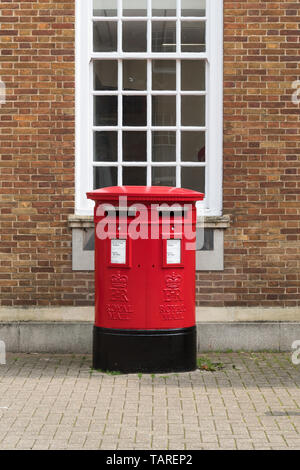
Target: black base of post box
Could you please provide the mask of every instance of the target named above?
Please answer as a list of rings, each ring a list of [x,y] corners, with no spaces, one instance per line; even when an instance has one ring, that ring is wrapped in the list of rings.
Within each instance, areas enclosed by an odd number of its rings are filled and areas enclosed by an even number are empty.
[[[142,372],[146,373],[181,372],[195,370],[197,366],[196,361],[196,327],[167,330],[124,330],[103,328],[94,326],[93,349],[93,368],[98,370],[109,371],[117,371],[125,373],[133,373]]]

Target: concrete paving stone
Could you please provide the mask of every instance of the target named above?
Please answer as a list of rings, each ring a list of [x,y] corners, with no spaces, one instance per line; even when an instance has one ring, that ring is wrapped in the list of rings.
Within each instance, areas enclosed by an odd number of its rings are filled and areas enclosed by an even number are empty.
[[[109,442],[109,443],[102,442],[100,445],[100,449],[103,450],[117,450],[118,446],[118,445],[117,441],[116,443]]]
[[[104,449],[109,450],[122,449],[156,449],[198,449],[300,449],[300,417],[292,413],[300,409],[300,385],[299,368],[290,365],[288,353],[271,354],[261,353],[208,354],[208,357],[226,363],[226,368],[215,373],[201,371],[152,377],[146,373],[141,378],[134,374],[113,377],[98,373],[90,374],[91,356],[83,360],[82,356],[30,354],[16,356],[8,353],[8,364],[0,369],[0,449],[61,449]],[[10,406],[7,411],[1,410],[1,406]],[[291,413],[283,416],[279,414],[287,411]],[[230,368],[235,363],[236,369]]]

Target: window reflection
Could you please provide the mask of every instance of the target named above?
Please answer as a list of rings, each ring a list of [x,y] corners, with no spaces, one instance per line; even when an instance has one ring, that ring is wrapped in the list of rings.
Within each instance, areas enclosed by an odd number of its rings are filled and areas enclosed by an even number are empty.
[[[94,125],[99,126],[113,126],[117,125],[118,117],[118,100],[117,96],[94,96]]]
[[[146,161],[147,157],[147,136],[146,132],[124,131],[123,134],[123,161],[136,161],[134,162]]]
[[[105,61],[102,60],[94,62],[94,90],[98,91],[99,90],[117,90],[118,86],[118,66],[117,61],[109,60]]]
[[[152,96],[152,126],[176,126],[176,96]]]
[[[147,52],[147,23],[143,21],[123,21],[123,52]]]
[[[176,89],[176,61],[172,60],[153,60],[152,65],[152,90],[167,90],[171,91]]]
[[[147,122],[147,101],[146,96],[123,96],[123,126],[146,126]]]
[[[171,22],[161,21],[153,21],[152,26],[152,52],[176,52],[176,23],[172,21]]]
[[[93,0],[93,15],[96,16],[109,16],[107,17],[116,16],[117,14],[117,0]]]
[[[147,63],[144,59],[143,61],[139,60],[123,60],[123,90],[147,90]]]
[[[118,183],[117,172],[117,168],[115,167],[95,167],[94,170],[94,189],[97,189],[105,187],[116,186]]]
[[[117,161],[117,132],[94,132],[94,161]]]
[[[132,185],[145,186],[146,184],[147,179],[146,175],[147,169],[144,167],[124,167],[123,170],[123,185]]]

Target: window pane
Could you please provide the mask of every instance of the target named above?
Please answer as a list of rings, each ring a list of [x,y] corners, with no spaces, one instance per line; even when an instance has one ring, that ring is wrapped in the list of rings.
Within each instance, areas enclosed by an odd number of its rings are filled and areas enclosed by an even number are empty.
[[[118,86],[117,81],[118,83],[118,68],[117,61],[108,60],[106,61],[94,61],[94,90],[117,90]]]
[[[194,17],[205,16],[206,12],[206,0],[182,0],[182,10],[181,15],[184,16],[189,16]]]
[[[155,186],[176,186],[176,168],[174,167],[153,167],[152,170],[152,185]]]
[[[186,22],[182,21],[181,26],[181,44],[182,42],[181,48],[182,52],[205,52],[205,22]]]
[[[143,21],[127,21],[123,23],[123,52],[147,52],[147,23]]]
[[[147,14],[147,0],[123,0],[123,16],[146,16]]]
[[[183,166],[181,176],[181,184],[182,188],[184,188],[202,192],[204,193],[205,191],[205,167],[188,167],[184,168]]]
[[[93,0],[93,15],[96,16],[116,16],[117,14],[117,0]]]
[[[116,162],[118,158],[118,136],[117,132],[94,132],[94,162]]]
[[[94,132],[94,161],[117,161],[117,132]]]
[[[147,62],[139,60],[123,60],[123,90],[147,90]]]
[[[176,90],[176,62],[171,60],[154,60],[152,63],[152,90]]]
[[[170,22],[160,21],[152,22],[152,52],[176,52],[176,23],[172,21]]]
[[[152,96],[152,126],[176,126],[176,96]]]
[[[94,22],[93,27],[93,43],[95,52],[110,52],[117,51],[117,22],[108,22],[102,21],[100,22]]]
[[[176,161],[176,132],[170,131],[164,131],[160,132],[152,132],[152,162],[161,162]]]
[[[182,116],[182,126],[205,126],[205,96],[181,96]]]
[[[147,111],[146,106],[147,100],[146,96],[123,96],[123,126],[145,126],[147,123]]]
[[[145,186],[147,181],[146,175],[147,169],[143,167],[124,167],[123,170],[123,185],[130,185]]]
[[[155,16],[176,16],[176,0],[152,0],[152,15]]]
[[[136,161],[134,162],[146,161],[147,157],[147,136],[146,132],[137,132],[133,131],[128,132],[123,132],[123,161]]]
[[[99,189],[105,187],[115,186],[118,184],[117,177],[117,167],[95,167],[94,170],[94,189]]]
[[[198,228],[197,231],[196,250],[203,251],[213,251],[214,249],[214,229],[208,229]]]
[[[181,89],[184,91],[205,91],[205,61],[197,60],[183,60],[181,63]]]
[[[182,132],[181,137],[181,161],[198,162],[205,162],[205,132]]]
[[[117,111],[118,100],[117,96],[94,96],[94,125],[99,126],[112,126],[117,125],[118,120],[117,115],[118,109]]]

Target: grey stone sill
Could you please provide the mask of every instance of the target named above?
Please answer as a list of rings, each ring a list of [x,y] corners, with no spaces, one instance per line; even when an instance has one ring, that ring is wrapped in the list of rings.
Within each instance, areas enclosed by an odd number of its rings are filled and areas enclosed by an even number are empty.
[[[81,229],[93,228],[94,226],[94,218],[93,216],[81,215],[70,215],[68,218],[68,227],[72,229],[78,229],[83,228]]]
[[[221,229],[225,229],[230,227],[231,223],[231,217],[228,213],[228,215],[218,216],[211,216],[199,217],[197,221],[197,228],[202,228]]]
[[[206,228],[219,229],[225,229],[231,226],[231,219],[230,215],[224,215],[222,216],[205,216],[204,218],[200,217],[197,222],[197,229],[202,227]],[[81,229],[93,228],[94,226],[93,216],[81,215],[70,215],[68,219],[68,224],[69,228],[74,229],[83,228]]]

